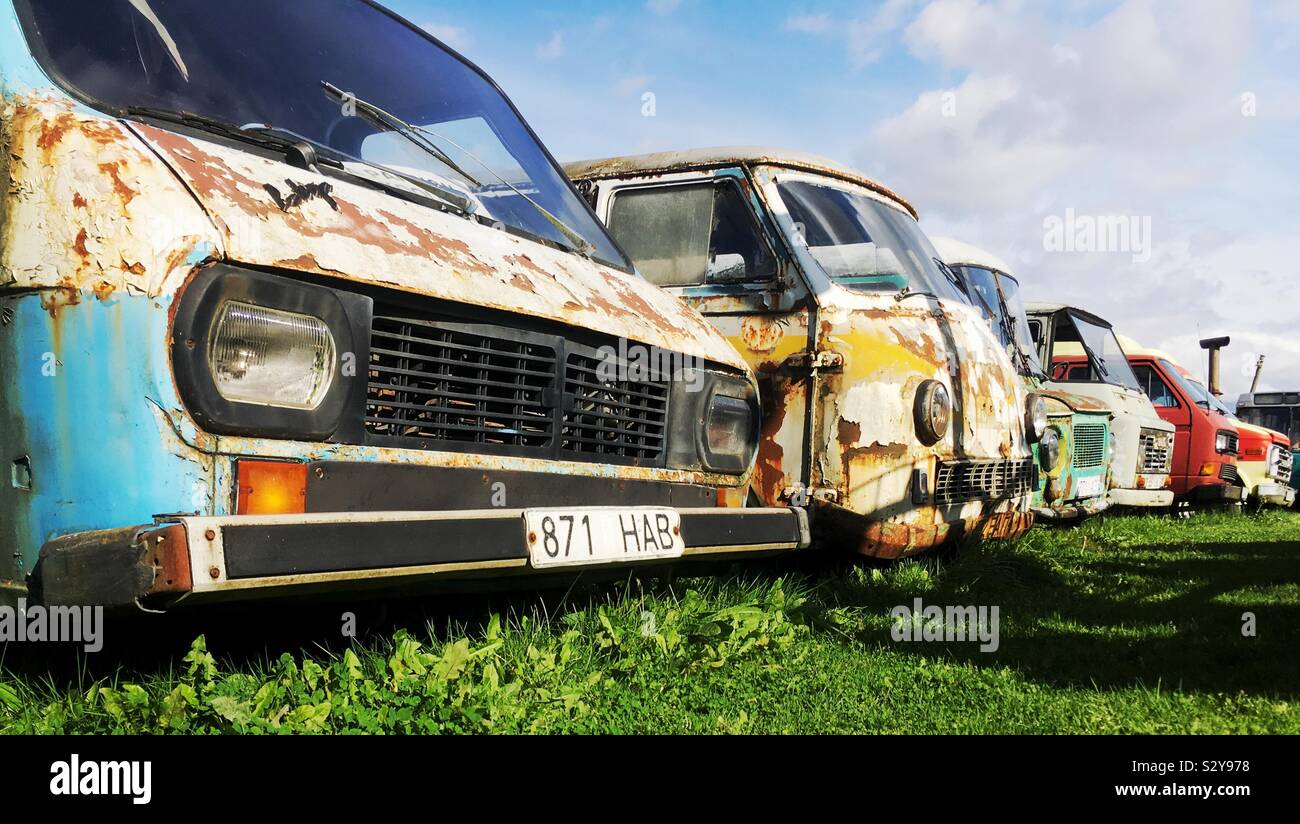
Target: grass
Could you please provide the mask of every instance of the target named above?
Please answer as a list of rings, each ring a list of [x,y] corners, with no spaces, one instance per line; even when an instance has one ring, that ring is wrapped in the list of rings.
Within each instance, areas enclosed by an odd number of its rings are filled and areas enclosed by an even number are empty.
[[[276,613],[208,614],[140,633],[128,652],[25,662],[0,673],[0,730],[11,733],[222,732],[1006,733],[1011,732],[1128,733],[1300,733],[1300,513],[1272,511],[1257,517],[1201,515],[1185,520],[1114,516],[1069,529],[1037,529],[1018,544],[994,543],[948,557],[883,566],[839,560],[747,566],[713,578],[641,579],[564,593],[472,597],[402,605],[385,618],[363,612],[362,624],[380,628],[358,641],[339,639],[338,608]],[[990,654],[970,642],[896,643],[889,611],[918,597],[927,604],[999,607],[1000,645]],[[1243,636],[1244,613],[1254,614],[1254,637]]]

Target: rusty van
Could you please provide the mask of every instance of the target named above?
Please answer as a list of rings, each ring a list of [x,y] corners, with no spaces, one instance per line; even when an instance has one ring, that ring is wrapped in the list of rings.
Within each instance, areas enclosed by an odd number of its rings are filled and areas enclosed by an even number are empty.
[[[949,542],[1021,535],[1031,524],[1030,502],[1036,481],[1030,445],[1046,429],[1045,403],[1025,390],[1010,361],[918,225],[915,209],[899,195],[853,170],[826,160],[781,150],[741,148],[666,153],[567,164],[566,170],[646,278],[680,296],[715,324],[759,373],[763,423],[753,494],[766,507],[809,502],[815,542],[885,559],[911,555]]]
[[[800,509],[744,507],[759,439],[755,374],[722,335],[679,300],[642,280],[517,111],[489,77],[425,32],[369,0],[307,4],[182,0],[2,0],[0,28],[0,176],[0,587],[7,599],[159,610],[239,598],[421,588],[443,580],[531,576],[792,550],[808,543],[808,516]]]
[[[1032,338],[1019,283],[1006,263],[991,253],[952,238],[936,237],[931,238],[943,258],[961,277],[974,304],[983,311],[1000,342],[1005,347],[1028,389],[1045,398],[1050,426],[1033,449],[1039,465],[1039,482],[1035,492],[1033,511],[1037,518],[1046,521],[1072,521],[1098,514],[1109,508],[1108,489],[1111,413],[1100,400],[1047,387],[1049,377]]]
[[[1039,349],[1040,359],[1051,371],[1052,380],[1047,386],[1100,400],[1112,411],[1109,499],[1114,507],[1170,507],[1175,503],[1172,479],[1176,427],[1159,416],[1140,384],[1109,321],[1079,308],[1056,303],[1031,303],[1026,307],[1031,336]]]

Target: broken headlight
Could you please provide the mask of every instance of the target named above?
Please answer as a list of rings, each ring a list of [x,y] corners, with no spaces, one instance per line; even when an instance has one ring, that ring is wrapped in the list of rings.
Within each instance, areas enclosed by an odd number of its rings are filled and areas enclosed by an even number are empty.
[[[684,369],[674,376],[670,406],[671,413],[668,464],[670,468],[703,470],[725,474],[742,475],[750,468],[757,450],[758,430],[758,406],[756,388],[745,378],[703,369]]]

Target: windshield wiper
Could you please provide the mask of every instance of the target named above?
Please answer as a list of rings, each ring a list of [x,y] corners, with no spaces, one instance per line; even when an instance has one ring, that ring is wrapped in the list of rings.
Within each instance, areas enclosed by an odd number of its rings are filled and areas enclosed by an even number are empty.
[[[436,145],[423,136],[427,135],[452,143],[502,184],[533,207],[571,244],[570,251],[583,256],[589,256],[596,250],[585,238],[470,152],[452,141],[427,129],[413,125],[367,101],[361,99],[326,81],[321,81],[322,88],[330,98],[343,105],[355,107],[356,112],[369,122],[381,129],[398,133],[477,187],[483,184],[467,173]]]
[[[458,192],[438,186],[431,181],[405,173],[387,166],[362,159],[287,129],[263,124],[248,124],[242,128],[253,133],[280,135],[293,142],[307,143],[318,151],[322,151],[339,163],[340,170],[352,176],[391,190],[395,187],[359,174],[346,168],[346,163],[355,163],[398,178],[432,195],[441,203],[451,207],[465,217],[473,216],[477,212],[479,204],[470,197]]]
[[[125,109],[127,115],[174,123],[284,153],[302,143],[316,151],[318,162],[325,162],[333,169],[356,179],[398,195],[414,196],[398,187],[359,174],[346,168],[345,162],[355,162],[397,177],[427,192],[439,203],[455,210],[463,217],[473,216],[477,205],[458,193],[445,190],[432,183],[371,162],[365,161],[287,129],[256,123],[241,125],[207,116],[179,110],[141,106]]]
[[[909,287],[905,287],[894,295],[894,300],[901,302],[911,297],[922,296],[931,298],[937,301],[941,299],[933,292],[921,290],[914,290]]]

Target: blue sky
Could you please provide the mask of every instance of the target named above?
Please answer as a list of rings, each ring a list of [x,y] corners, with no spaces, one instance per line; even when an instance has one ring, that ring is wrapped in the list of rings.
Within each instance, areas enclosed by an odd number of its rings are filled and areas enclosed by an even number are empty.
[[[1269,355],[1264,384],[1300,389],[1300,253],[1300,0],[838,0],[830,2],[743,2],[695,0],[613,0],[556,4],[487,0],[471,3],[389,0],[391,6],[476,61],[505,89],[556,156],[563,160],[696,146],[759,143],[816,152],[856,166],[913,199],[927,231],[981,245],[1013,264],[1031,297],[1078,303],[1106,317],[1143,344],[1167,349],[1197,373],[1203,370],[1198,338],[1231,333],[1224,378],[1230,395],[1245,389],[1255,352]],[[1149,255],[1123,250],[1065,253],[1044,248],[1045,222],[1068,212],[1083,216],[1137,218],[1150,224]],[[642,116],[645,93],[654,94],[655,117]]]

